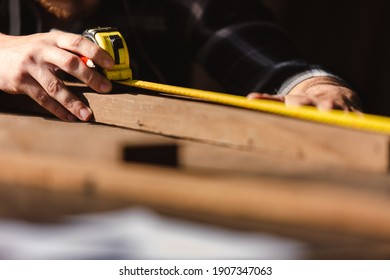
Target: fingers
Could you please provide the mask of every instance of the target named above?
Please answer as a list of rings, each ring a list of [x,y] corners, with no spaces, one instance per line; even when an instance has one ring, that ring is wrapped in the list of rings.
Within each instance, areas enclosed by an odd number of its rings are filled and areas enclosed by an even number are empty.
[[[316,105],[316,104],[312,99],[307,97],[303,95],[285,96],[272,95],[268,94],[254,92],[247,95],[247,98],[252,99],[263,99],[284,102],[286,106],[291,107],[297,107],[305,105]]]
[[[68,90],[61,80],[56,77],[54,73],[54,68],[58,67],[60,69],[75,77],[96,91],[102,93],[107,93],[111,91],[112,85],[110,81],[96,71],[86,66],[79,57],[79,55],[92,59],[94,63],[105,69],[110,69],[114,67],[114,62],[111,56],[104,50],[94,43],[80,35],[54,31],[59,35],[55,36],[56,44],[46,52],[45,62],[52,66],[51,71],[45,71],[45,75],[32,74],[49,96],[60,104],[80,120],[87,121],[92,117],[92,111],[72,93]]]
[[[28,94],[42,106],[58,117],[63,120],[73,121],[77,120],[74,116],[83,121],[87,121],[91,119],[92,115],[91,109],[89,108],[72,93],[67,88],[62,81],[55,76],[51,71],[37,71],[32,71],[31,75],[36,81],[38,89],[36,90],[29,90]]]
[[[3,79],[0,85],[2,91],[13,94],[16,93],[23,93],[29,96],[39,104],[59,118],[63,120],[74,121],[78,119],[85,121],[89,120],[92,116],[92,112],[86,105],[67,89],[63,82],[55,76],[56,70],[62,70],[77,78],[98,92],[110,92],[113,85],[102,75],[93,70],[88,68],[78,57],[83,56],[90,58],[98,65],[103,68],[108,70],[114,66],[114,61],[108,53],[92,42],[82,36],[58,31],[47,33],[41,33],[25,36],[9,36],[6,44],[2,44],[2,65],[1,74]]]
[[[62,49],[67,50],[80,55],[87,57],[91,59],[98,65],[103,68],[108,69],[113,68],[115,64],[113,59],[110,54],[91,41],[80,35],[56,31],[59,35],[57,41],[57,46]]]
[[[247,95],[248,100],[249,99],[261,99],[272,100],[284,102],[284,96],[273,95],[262,93],[253,92]]]
[[[359,108],[354,105],[356,104],[348,98],[343,95],[328,94],[316,95],[310,95],[298,94],[283,96],[272,95],[261,93],[256,93],[256,92],[248,94],[247,99],[263,99],[284,102],[287,107],[313,106],[317,107],[318,111],[329,111],[335,109],[342,110],[348,112],[360,112]]]
[[[66,109],[58,102],[50,96],[48,94],[42,86],[36,81],[32,78],[28,78],[23,85],[23,92],[30,97],[41,106],[60,119],[66,121],[75,121],[78,119]]]
[[[96,71],[87,67],[77,55],[68,52],[61,49],[56,48],[52,48],[47,54],[46,60],[60,69],[75,77],[96,91],[102,93],[107,93],[111,91],[112,87],[111,82],[102,75]]]

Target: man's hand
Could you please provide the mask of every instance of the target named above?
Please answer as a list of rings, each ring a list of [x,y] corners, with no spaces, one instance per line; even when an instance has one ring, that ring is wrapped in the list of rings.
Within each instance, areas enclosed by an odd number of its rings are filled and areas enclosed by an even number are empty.
[[[327,111],[331,109],[338,109],[346,111],[361,111],[360,101],[355,92],[346,86],[341,84],[336,80],[330,77],[315,77],[306,80],[300,83],[296,86],[285,96],[280,96],[258,93],[250,93],[247,98],[254,99],[264,99],[282,101],[288,106],[293,106],[310,105],[315,106],[320,110]]]
[[[63,71],[75,77],[86,84],[97,92],[104,93],[111,91],[112,85],[107,79],[97,72],[87,67],[78,56],[88,57],[101,67],[107,69],[114,67],[114,61],[108,53],[92,42],[82,36],[58,31],[42,33],[26,36],[11,36],[0,34],[0,90],[12,94],[25,94],[29,96],[46,109],[62,120],[73,121],[79,119],[87,122],[92,116],[92,110],[67,89],[62,80],[57,77],[58,71]]]

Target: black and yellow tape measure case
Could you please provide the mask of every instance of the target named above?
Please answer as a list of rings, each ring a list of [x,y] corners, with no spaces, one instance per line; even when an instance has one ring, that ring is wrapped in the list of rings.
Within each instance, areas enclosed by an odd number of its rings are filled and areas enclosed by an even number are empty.
[[[129,53],[126,42],[124,38],[118,29],[110,27],[99,27],[85,30],[82,35],[88,39],[95,43],[108,52],[113,58],[115,62],[115,65],[113,69],[109,71],[105,70],[102,70],[103,74],[110,80],[116,81],[117,80],[123,80],[132,79],[132,72],[130,66],[130,58]]]

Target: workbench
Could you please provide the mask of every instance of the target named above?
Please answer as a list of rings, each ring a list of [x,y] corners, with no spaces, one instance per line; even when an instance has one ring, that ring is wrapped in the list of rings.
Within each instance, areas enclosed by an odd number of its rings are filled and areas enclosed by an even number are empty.
[[[51,220],[63,216],[140,206],[149,208],[162,215],[251,232],[262,232],[295,239],[308,245],[305,258],[388,258],[390,254],[390,217],[389,136],[304,121],[253,111],[141,91],[128,93],[129,89],[118,87],[115,94],[97,94],[82,85],[73,85],[73,89],[94,111],[94,120],[89,123],[66,123],[53,118],[23,96],[0,96],[2,110],[0,114],[0,213],[3,217],[41,221]]]

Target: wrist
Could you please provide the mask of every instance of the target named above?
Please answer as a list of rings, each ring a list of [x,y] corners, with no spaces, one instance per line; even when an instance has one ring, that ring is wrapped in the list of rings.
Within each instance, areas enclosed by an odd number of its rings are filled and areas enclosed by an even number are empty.
[[[305,95],[314,87],[331,86],[348,88],[348,87],[343,81],[342,83],[340,79],[337,79],[331,76],[323,76],[319,77],[313,77],[300,82],[300,83],[296,84],[287,94],[290,95]]]

